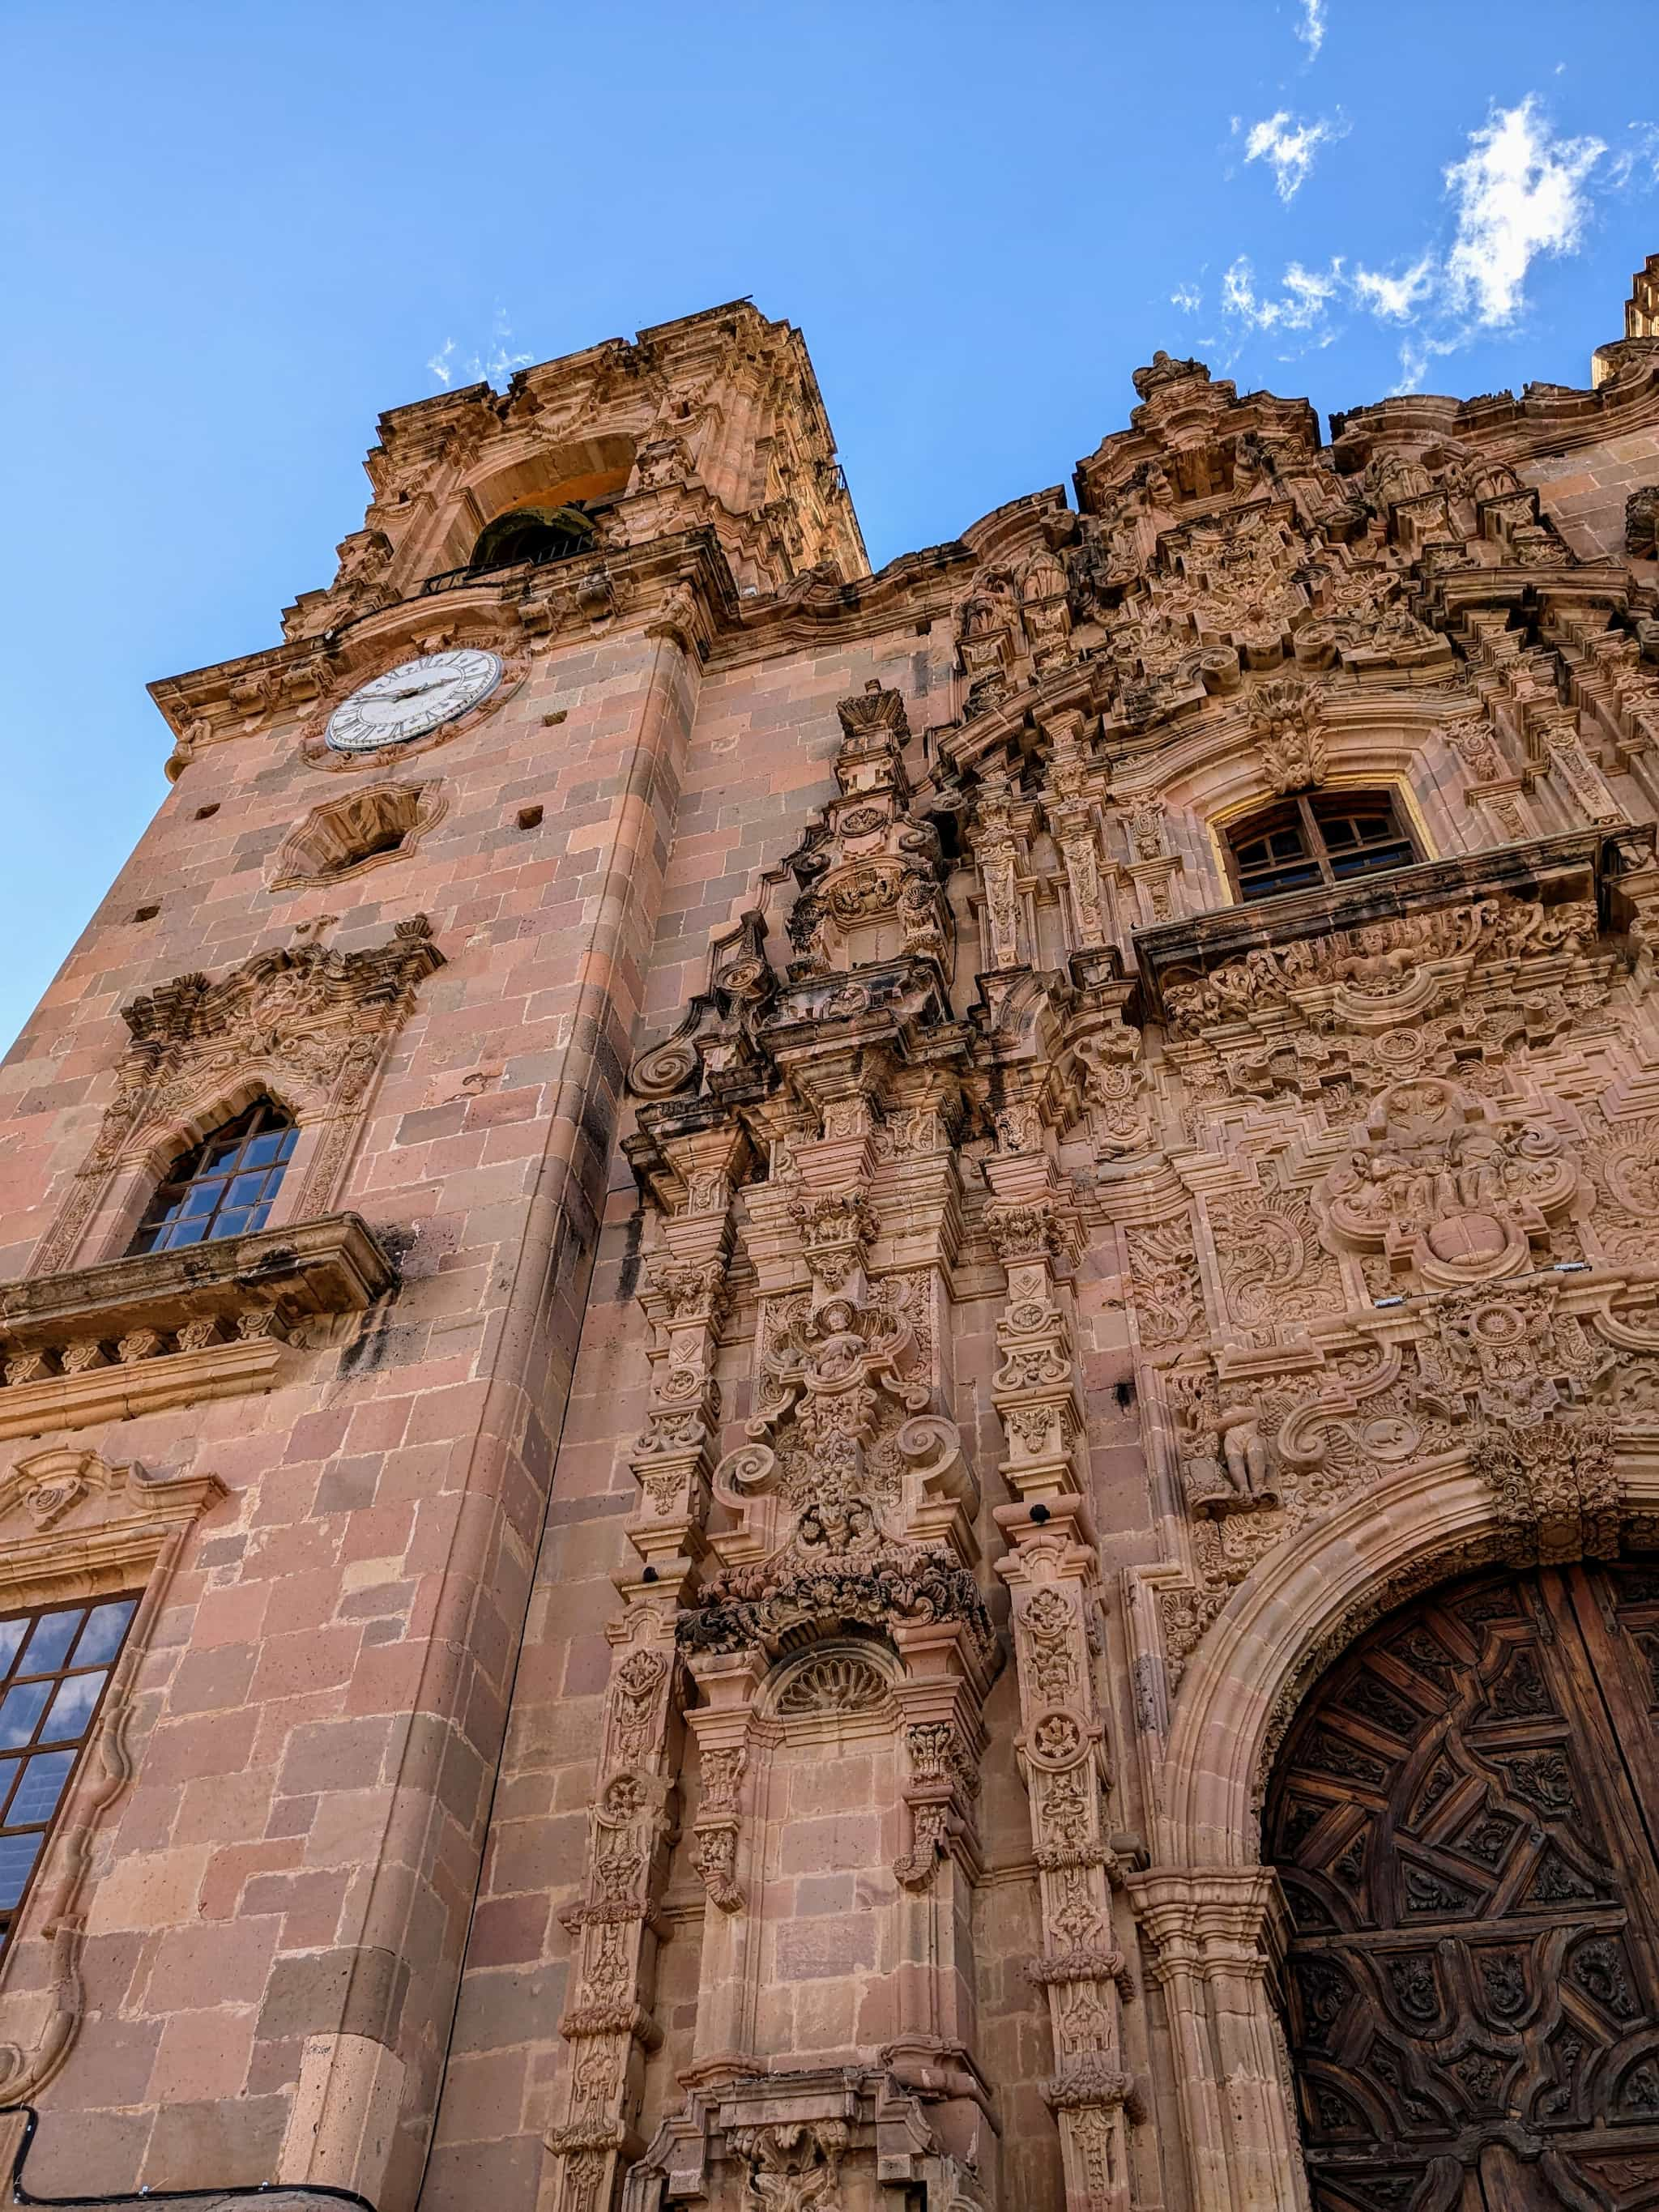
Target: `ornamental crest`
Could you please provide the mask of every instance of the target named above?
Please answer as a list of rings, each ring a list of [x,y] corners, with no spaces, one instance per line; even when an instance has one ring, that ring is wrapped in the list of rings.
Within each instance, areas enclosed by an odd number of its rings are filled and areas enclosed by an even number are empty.
[[[1533,1241],[1547,1235],[1548,1219],[1571,1201],[1577,1172],[1556,1132],[1541,1121],[1501,1115],[1445,1080],[1421,1077],[1389,1087],[1379,1095],[1363,1127],[1364,1141],[1324,1178],[1322,1201],[1330,1230],[1348,1249],[1383,1253],[1394,1270],[1414,1269],[1425,1281],[1443,1285],[1516,1273],[1528,1263]]]

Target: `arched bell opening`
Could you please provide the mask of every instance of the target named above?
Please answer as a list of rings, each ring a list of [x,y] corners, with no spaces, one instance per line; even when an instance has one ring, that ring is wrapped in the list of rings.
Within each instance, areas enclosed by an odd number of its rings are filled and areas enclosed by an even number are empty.
[[[596,541],[596,527],[591,516],[580,504],[557,505],[526,505],[496,517],[479,533],[467,565],[477,572],[531,562],[539,563],[571,557],[589,550]]]
[[[1587,1562],[1522,1571],[1492,1570],[1433,1589],[1371,1628],[1334,1662],[1303,1701],[1275,1759],[1263,1813],[1263,1858],[1276,1872],[1289,1910],[1284,1978],[1285,2020],[1314,2212],[1538,2212],[1557,2207],[1628,2212],[1659,2203],[1659,1563]]]

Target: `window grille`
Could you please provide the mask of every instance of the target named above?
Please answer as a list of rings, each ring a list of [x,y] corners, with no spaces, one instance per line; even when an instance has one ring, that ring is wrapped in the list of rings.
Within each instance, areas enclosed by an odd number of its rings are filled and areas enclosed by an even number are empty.
[[[0,1950],[7,1942],[82,1752],[91,1733],[137,1602],[135,1594],[96,1601],[46,1607],[0,1620]]]
[[[259,1101],[179,1160],[154,1195],[128,1250],[131,1255],[161,1251],[263,1228],[299,1133],[287,1115],[268,1100]]]

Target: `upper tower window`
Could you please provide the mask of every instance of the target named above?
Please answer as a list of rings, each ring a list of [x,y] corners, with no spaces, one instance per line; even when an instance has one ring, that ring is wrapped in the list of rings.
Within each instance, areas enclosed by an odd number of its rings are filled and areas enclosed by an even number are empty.
[[[130,1255],[164,1250],[255,1231],[264,1226],[299,1133],[290,1119],[268,1099],[261,1099],[177,1161],[153,1198],[129,1248]]]
[[[469,566],[476,570],[562,559],[586,550],[595,540],[594,524],[579,505],[553,507],[527,506],[508,511],[487,526],[474,546]]]
[[[1299,794],[1237,822],[1228,831],[1228,860],[1234,887],[1241,901],[1254,901],[1410,865],[1419,856],[1390,794],[1385,792],[1334,792]]]

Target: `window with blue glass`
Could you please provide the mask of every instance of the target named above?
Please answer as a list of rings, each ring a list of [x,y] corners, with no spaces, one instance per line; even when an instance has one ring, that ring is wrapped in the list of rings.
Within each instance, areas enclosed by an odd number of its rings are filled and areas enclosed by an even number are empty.
[[[137,1603],[136,1594],[93,1602],[53,1607],[0,1620],[0,1948],[8,1941],[50,1830],[101,1706],[111,1674]]]
[[[288,1115],[268,1099],[261,1099],[178,1160],[155,1194],[128,1249],[131,1255],[165,1250],[254,1231],[264,1225],[299,1133]]]

